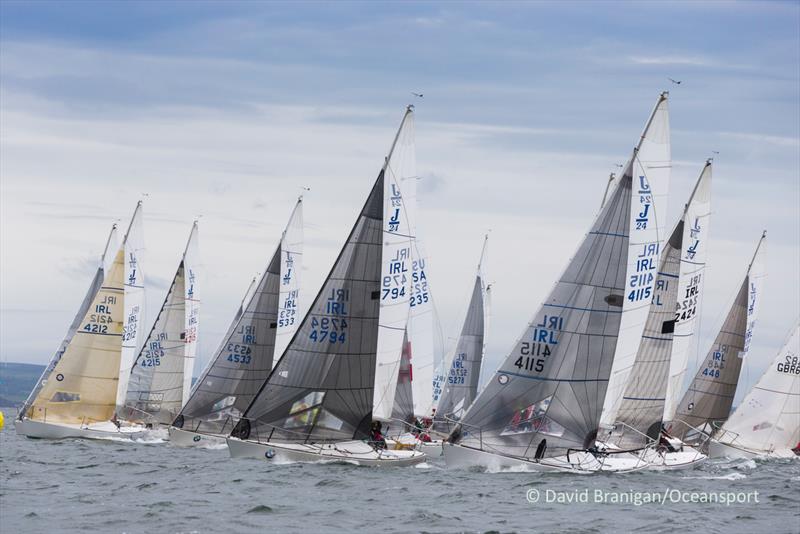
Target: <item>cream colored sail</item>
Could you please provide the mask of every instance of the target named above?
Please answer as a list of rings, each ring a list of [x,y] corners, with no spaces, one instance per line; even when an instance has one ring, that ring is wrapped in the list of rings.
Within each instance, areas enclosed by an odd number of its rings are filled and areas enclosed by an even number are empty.
[[[29,414],[33,407],[41,407],[46,398],[40,396],[42,389],[48,382],[51,376],[55,379],[53,372],[61,360],[77,331],[82,328],[87,314],[92,307],[97,296],[103,284],[107,273],[110,273],[116,257],[116,252],[119,248],[117,227],[115,223],[111,230],[102,256],[90,286],[76,315],[73,320],[63,341],[42,374],[34,388],[29,395],[18,416],[21,419]]]
[[[102,278],[102,283],[89,303],[77,329],[25,414],[28,418],[38,421],[59,423],[78,424],[111,420],[114,414],[118,380],[123,322],[124,290],[123,285],[124,264],[123,252],[120,248],[114,253],[112,262]]]

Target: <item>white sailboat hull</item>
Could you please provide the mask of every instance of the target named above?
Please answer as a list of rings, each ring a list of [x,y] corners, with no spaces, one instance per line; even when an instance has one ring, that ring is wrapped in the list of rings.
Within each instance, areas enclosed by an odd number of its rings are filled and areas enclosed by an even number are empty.
[[[776,458],[794,458],[798,456],[790,449],[778,449],[771,451],[759,451],[724,443],[712,439],[709,444],[709,452],[708,456],[712,458],[720,458],[724,457],[734,459]]]
[[[179,447],[218,447],[227,446],[226,441],[226,436],[222,435],[198,433],[171,426],[168,429],[170,442]]]
[[[15,420],[15,429],[18,435],[41,439],[62,439],[73,438],[96,439],[124,439],[131,440],[147,436],[147,431],[144,427],[134,426],[117,428],[112,422],[98,423],[87,426],[35,421],[26,418],[21,420]]]
[[[412,450],[389,450],[377,451],[367,444],[361,441],[352,441],[324,444],[262,443],[241,440],[230,436],[227,440],[229,453],[232,458],[254,458],[275,463],[316,462],[345,462],[359,465],[388,467],[393,466],[409,466],[421,463],[427,459],[424,453]]]
[[[578,452],[571,454],[569,458],[565,456],[547,458],[540,461],[536,461],[503,455],[456,444],[443,443],[443,453],[448,468],[460,469],[478,466],[491,470],[502,470],[506,469],[537,472],[566,472],[584,474],[600,471],[631,471],[641,469],[645,467],[642,463],[630,458],[621,458],[615,462],[603,464],[592,455],[585,452]]]

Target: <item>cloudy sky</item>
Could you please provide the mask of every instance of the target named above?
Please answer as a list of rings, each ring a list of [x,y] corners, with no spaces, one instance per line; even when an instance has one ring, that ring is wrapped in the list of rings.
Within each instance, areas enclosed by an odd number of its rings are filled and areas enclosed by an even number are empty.
[[[382,162],[411,91],[425,93],[416,103],[420,230],[429,253],[431,282],[447,339],[457,335],[485,231],[491,230],[488,271],[494,290],[487,368],[493,371],[544,298],[597,211],[608,173],[626,159],[660,90],[669,89],[674,162],[668,227],[673,223],[707,157],[715,155],[712,238],[699,350],[706,351],[736,290],[763,227],[768,230],[768,277],[762,314],[744,381],[754,382],[800,313],[800,231],[798,221],[800,198],[800,6],[796,3],[654,2],[632,3],[357,3],[1,2],[0,14],[0,359],[44,364],[51,357],[84,294],[112,221],[125,222],[144,193],[150,318],[156,314],[194,218],[200,215],[204,276],[200,371],[220,340],[250,280],[271,255],[297,195],[307,186],[305,296],[312,299],[346,236]]]

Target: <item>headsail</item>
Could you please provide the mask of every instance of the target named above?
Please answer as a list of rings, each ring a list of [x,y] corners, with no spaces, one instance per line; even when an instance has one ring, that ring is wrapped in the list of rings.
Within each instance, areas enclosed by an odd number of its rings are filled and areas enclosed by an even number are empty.
[[[217,434],[228,433],[250,404],[280,355],[275,352],[278,330],[290,331],[297,326],[297,299],[293,297],[301,267],[301,256],[298,252],[298,225],[302,219],[301,199],[299,199],[293,211],[279,244],[261,277],[253,280],[222,342],[194,387],[190,397],[173,424],[188,430]],[[289,281],[284,292],[282,283],[288,273]],[[284,241],[288,250],[294,254],[283,254]],[[286,313],[279,317],[281,311]]]
[[[691,353],[696,353],[697,333],[702,302],[711,210],[712,163],[710,159],[706,164],[696,185],[690,201],[685,209],[682,243],[684,244],[680,262],[680,270],[678,282],[678,299],[675,316],[675,327],[665,401],[663,420],[667,422],[673,419],[683,387],[684,379]]]
[[[649,314],[638,350],[623,397],[620,403],[615,424],[615,432],[612,441],[624,447],[634,447],[646,445],[648,440],[657,440],[660,433],[673,346],[673,336],[676,319],[675,311],[679,301],[681,259],[684,255],[684,249],[697,251],[699,240],[684,241],[684,229],[688,215],[695,211],[697,202],[695,196],[701,186],[707,189],[711,174],[711,160],[705,166],[678,222],[662,251]]]
[[[397,183],[386,176],[394,154],[390,153],[338,257],[285,353],[263,386],[232,434],[242,439],[258,436],[268,440],[345,440],[366,436],[372,419],[377,360],[389,352],[377,353],[379,330],[386,330],[379,317],[385,309],[381,307],[382,298],[397,295],[397,309],[403,308],[403,317],[408,316],[408,290],[400,279],[383,280],[385,250],[402,250],[400,242],[385,247],[386,224],[391,223],[395,213],[384,222],[384,194],[395,192],[384,182]],[[406,324],[400,320],[400,340],[392,356],[396,361],[394,373],[381,372],[382,377],[391,379],[391,396],[386,399],[378,395],[377,401],[388,406],[387,418],[391,415],[401,354],[400,347]],[[413,112],[408,107],[396,139],[404,136],[403,131]],[[401,288],[406,290],[404,302],[400,294]]]
[[[403,344],[394,402],[392,412],[392,419],[402,421],[409,423],[413,421],[414,417],[414,404],[412,386],[412,348],[406,333]]]
[[[652,295],[652,282],[648,275],[655,270],[658,254],[657,221],[653,206],[653,192],[661,192],[663,188],[651,186],[642,162],[634,150],[634,156],[625,168],[589,231],[553,289],[509,355],[463,417],[460,440],[466,445],[520,457],[545,457],[563,455],[571,448],[586,449],[594,445],[617,343],[625,302],[646,308]],[[629,262],[629,245],[640,242],[638,261]],[[659,113],[667,95],[661,95],[654,114]],[[457,429],[452,438],[459,438]]]
[[[760,302],[764,276],[763,256],[766,231],[758,242],[756,251],[734,301],[720,330],[688,389],[678,406],[671,430],[675,436],[684,438],[694,432],[688,426],[707,431],[714,431],[728,419],[738,383],[743,360],[747,354]]]
[[[129,379],[134,362],[140,350],[143,334],[145,315],[145,296],[144,275],[141,263],[144,247],[142,225],[142,202],[139,201],[125,236],[124,249],[125,278],[124,285],[124,318],[121,356],[120,360],[116,401],[117,411],[121,414],[126,399]]]
[[[667,101],[667,94],[662,92],[644,129],[633,159],[634,179],[633,188],[639,191],[639,198],[634,199],[634,206],[641,209],[631,211],[632,231],[628,244],[628,271],[634,296],[648,295],[644,298],[626,298],[623,304],[620,331],[602,414],[601,425],[613,426],[633,366],[650,308],[650,302],[654,286],[661,247],[667,236],[665,224],[671,167],[670,131]]]
[[[115,261],[119,245],[118,240],[117,225],[113,224],[107,240],[106,245],[91,283],[75,317],[58,349],[47,366],[29,395],[18,416],[20,418],[25,417],[33,404],[43,404],[46,398],[39,398],[39,394],[51,376],[75,335],[84,324],[84,321],[102,286],[107,273],[110,273]]]
[[[489,289],[485,277],[485,258],[488,242],[488,234],[484,241],[471,296],[464,322],[451,359],[448,375],[444,383],[444,391],[437,409],[437,420],[444,418],[459,420],[470,406],[477,395],[485,347],[485,330],[487,321],[486,296]]]
[[[175,419],[188,396],[197,343],[199,303],[199,291],[197,281],[197,249],[198,229],[194,222],[187,245],[166,297],[153,326],[134,364],[129,382],[125,409],[122,415],[127,421],[157,422],[168,425]]]
[[[719,437],[719,441],[758,451],[769,452],[776,450],[794,448],[800,440],[800,325],[796,325],[790,334],[788,339],[759,380],[722,427]]]

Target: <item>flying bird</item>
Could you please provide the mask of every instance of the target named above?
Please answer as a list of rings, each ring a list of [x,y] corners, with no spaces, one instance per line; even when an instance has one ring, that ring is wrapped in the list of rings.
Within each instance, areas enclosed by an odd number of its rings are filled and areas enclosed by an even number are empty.
[[[676,80],[668,77],[668,80],[672,82],[674,84],[679,85],[683,82],[680,80]]]
[[[423,98],[424,95],[421,93],[411,92],[412,95],[419,98]]]

